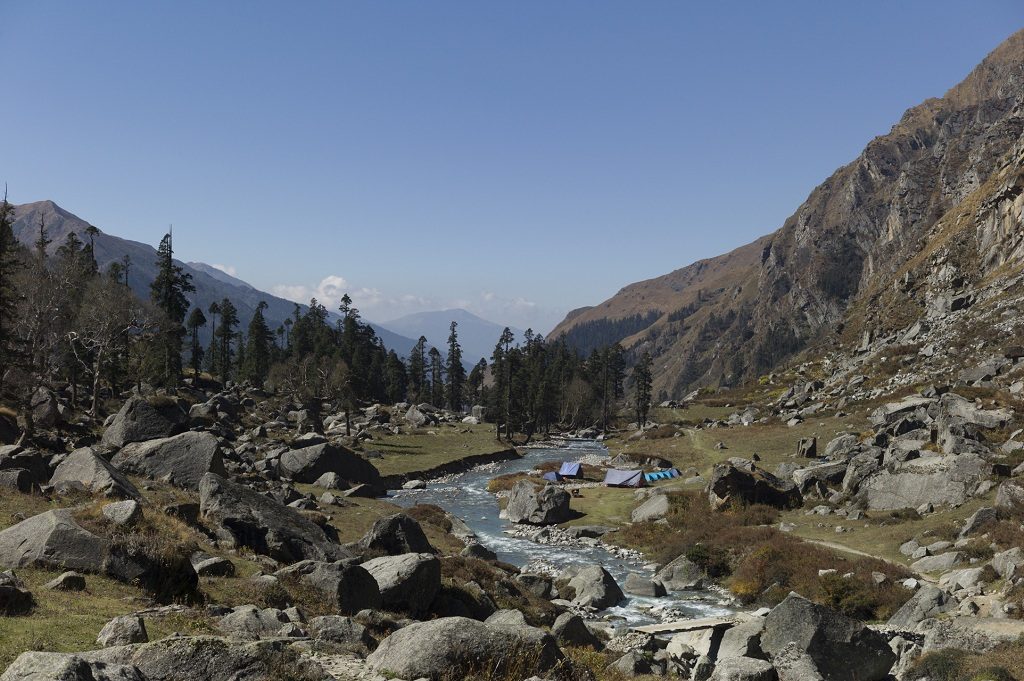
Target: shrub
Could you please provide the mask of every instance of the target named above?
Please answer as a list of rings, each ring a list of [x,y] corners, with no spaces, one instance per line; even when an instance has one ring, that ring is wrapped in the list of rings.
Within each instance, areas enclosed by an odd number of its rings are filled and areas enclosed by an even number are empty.
[[[446,532],[451,532],[452,528],[452,523],[446,512],[441,507],[431,504],[417,504],[405,510],[406,515],[414,519],[419,523],[432,525],[441,529]]]
[[[903,508],[890,511],[889,515],[889,519],[897,522],[914,521],[921,520],[922,517],[916,509],[910,508]]]

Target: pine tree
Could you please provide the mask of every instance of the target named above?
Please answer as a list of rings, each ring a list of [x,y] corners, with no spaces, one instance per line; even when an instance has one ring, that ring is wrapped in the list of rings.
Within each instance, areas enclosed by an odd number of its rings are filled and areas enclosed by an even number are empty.
[[[634,403],[637,423],[639,428],[644,428],[651,405],[652,391],[652,359],[650,353],[645,351],[634,369],[633,377],[634,387]]]
[[[273,335],[266,323],[263,312],[268,306],[265,301],[259,301],[248,327],[248,337],[244,359],[245,360],[243,377],[261,388],[269,371],[273,341]]]
[[[402,401],[405,397],[408,384],[408,378],[405,365],[398,356],[396,352],[392,349],[387,355],[385,366],[385,392],[387,401],[393,404]]]
[[[38,237],[34,244],[37,257],[41,260],[45,261],[48,248],[52,241],[48,236],[43,216],[40,212],[38,227]]]
[[[217,365],[221,382],[226,384],[231,377],[234,363],[232,358],[236,355],[232,350],[232,342],[237,334],[235,330],[239,322],[236,308],[229,299],[225,298],[218,304],[221,317],[219,329],[217,329],[218,347]]]
[[[426,349],[427,339],[421,335],[411,352],[409,360],[409,385],[408,396],[409,400],[415,403],[423,401],[426,396]]]
[[[482,390],[487,370],[487,359],[481,358],[471,371],[467,380],[468,401],[474,404],[480,404],[482,401]]]
[[[199,375],[202,365],[202,360],[204,352],[199,339],[199,329],[207,324],[207,320],[201,308],[197,306],[192,309],[187,321],[187,327],[191,335],[191,365],[194,379],[198,380]]]
[[[430,366],[430,404],[437,406],[444,406],[444,390],[443,361],[440,353],[434,346],[429,350]]]
[[[462,353],[457,334],[457,321],[452,321],[450,325],[450,334],[448,340],[448,353],[445,367],[447,375],[447,398],[449,410],[457,412],[463,408],[466,373],[462,361]]]
[[[206,354],[206,369],[213,375],[219,374],[219,338],[217,334],[217,316],[221,313],[219,301],[212,301],[207,310],[211,316],[211,329],[210,344]]]
[[[154,341],[155,362],[154,377],[160,384],[169,385],[176,384],[182,374],[181,350],[186,331],[183,325],[189,304],[186,294],[195,291],[190,274],[184,272],[182,267],[174,264],[172,238],[169,232],[162,240],[158,248],[157,261],[158,272],[150,287],[151,299],[163,312],[166,318]]]
[[[13,217],[13,206],[8,202],[6,192],[0,205],[0,366],[10,366],[13,353],[13,327],[18,293],[14,283],[15,272],[21,268],[20,247],[14,236],[12,227]],[[0,385],[2,385],[4,371],[0,371]]]

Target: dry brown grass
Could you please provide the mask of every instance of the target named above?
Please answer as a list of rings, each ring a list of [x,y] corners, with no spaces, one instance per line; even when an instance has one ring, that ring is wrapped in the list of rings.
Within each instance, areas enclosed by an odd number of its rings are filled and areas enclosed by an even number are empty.
[[[984,654],[964,650],[948,649],[926,654],[916,662],[907,678],[915,680],[927,678],[931,681],[1015,681],[1024,678],[1024,640],[1012,643],[1005,643]]]

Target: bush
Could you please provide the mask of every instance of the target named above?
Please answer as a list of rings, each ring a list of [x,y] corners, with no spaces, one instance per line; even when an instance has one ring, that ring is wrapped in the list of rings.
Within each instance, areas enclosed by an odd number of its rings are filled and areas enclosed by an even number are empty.
[[[911,508],[895,509],[889,513],[889,519],[898,522],[915,521],[923,519],[916,509]]]
[[[431,504],[417,504],[405,510],[405,514],[420,523],[432,525],[450,533],[452,529],[452,523],[446,512],[441,507]]]

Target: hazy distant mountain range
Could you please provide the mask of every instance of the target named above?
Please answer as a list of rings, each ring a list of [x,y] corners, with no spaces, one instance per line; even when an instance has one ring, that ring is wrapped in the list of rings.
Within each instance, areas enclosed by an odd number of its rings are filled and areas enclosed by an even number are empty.
[[[420,335],[426,336],[431,344],[444,351],[450,320],[459,321],[459,331],[466,363],[476,362],[481,356],[488,356],[503,327],[460,310],[421,313],[395,320],[400,329],[375,323],[370,323],[386,346],[405,358]],[[239,310],[240,327],[244,329],[259,302],[264,300],[268,306],[265,316],[271,328],[275,329],[293,314],[295,303],[260,290],[241,280],[205,263],[176,261],[192,278],[196,291],[190,295],[193,303],[205,311],[212,302],[228,297]],[[15,206],[13,228],[14,236],[23,244],[31,248],[38,236],[39,221],[42,216],[51,243],[48,250],[52,255],[73,231],[84,244],[89,238],[85,231],[90,224],[49,200]],[[126,254],[130,259],[128,284],[139,297],[148,298],[150,285],[156,273],[156,246],[124,239],[101,231],[95,238],[95,253],[100,270],[104,272],[111,262],[121,261]],[[417,317],[423,324],[414,322]]]

